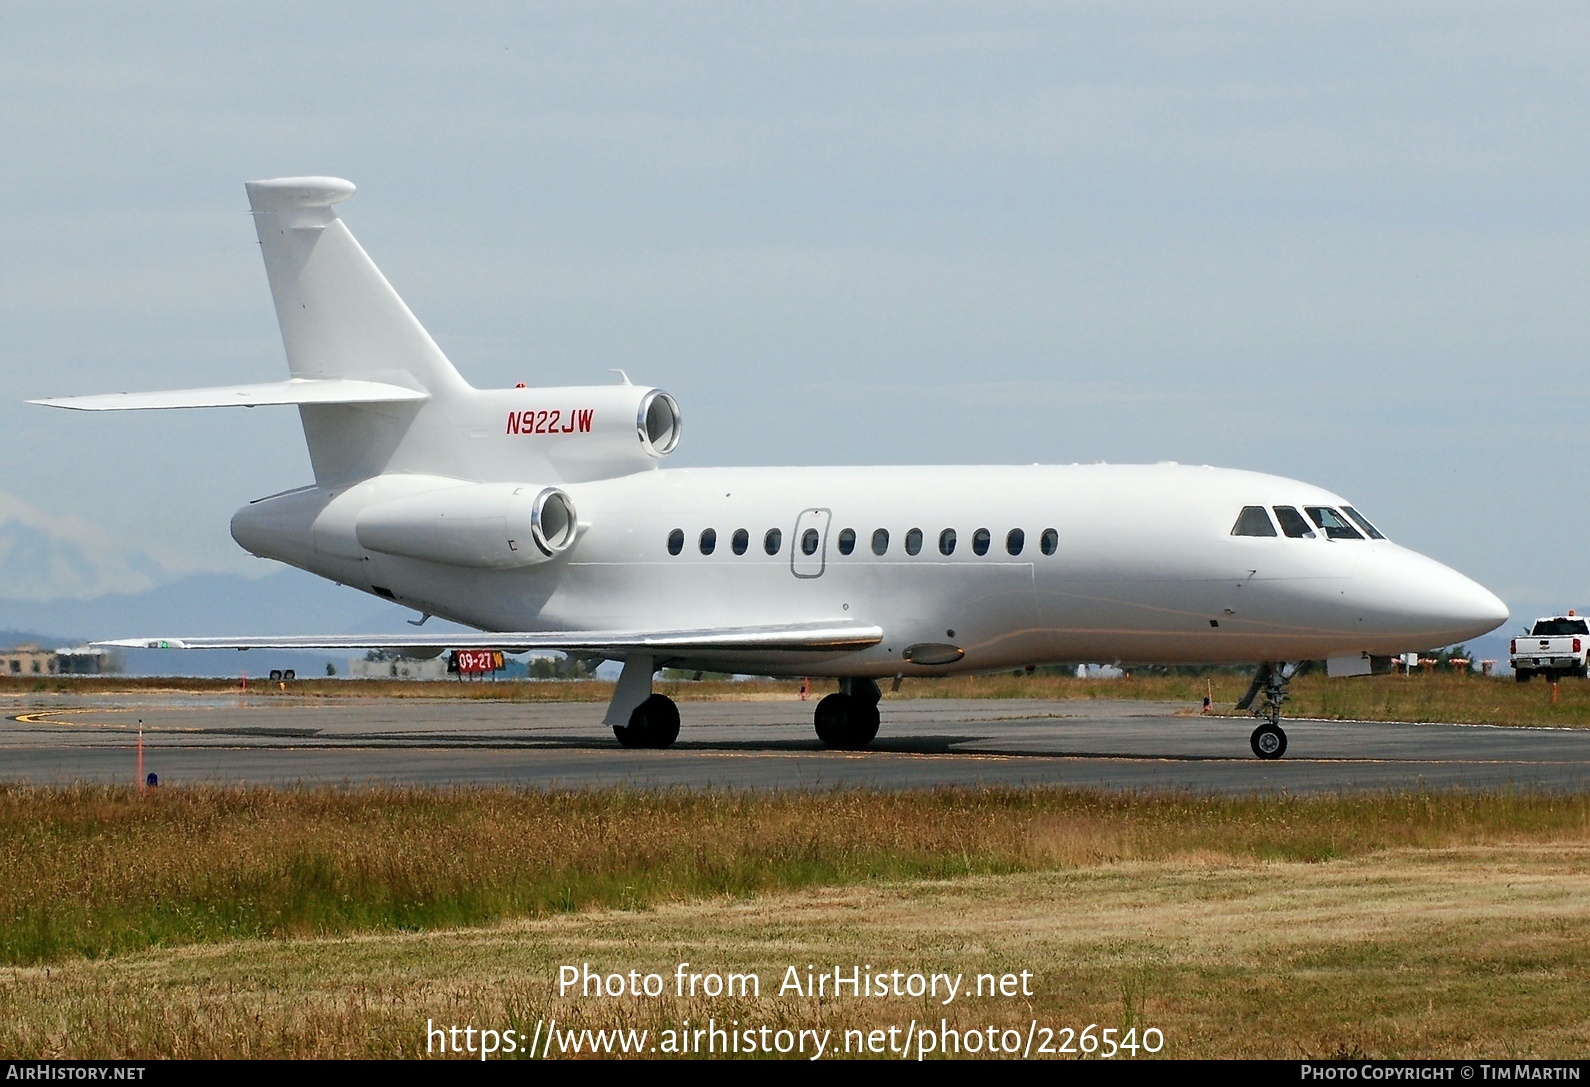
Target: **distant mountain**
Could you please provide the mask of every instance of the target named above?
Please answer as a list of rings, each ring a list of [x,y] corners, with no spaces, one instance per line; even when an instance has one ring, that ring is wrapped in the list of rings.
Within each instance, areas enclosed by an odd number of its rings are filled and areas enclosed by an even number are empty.
[[[47,634],[41,634],[31,631],[11,629],[0,629],[0,648],[9,648],[30,644],[37,645],[44,649],[54,649],[79,644],[80,640],[60,637]]]
[[[53,517],[9,495],[0,494],[0,598],[35,601],[91,598],[110,593],[140,592],[171,580],[171,575],[148,554],[112,539],[91,526],[67,518]]]

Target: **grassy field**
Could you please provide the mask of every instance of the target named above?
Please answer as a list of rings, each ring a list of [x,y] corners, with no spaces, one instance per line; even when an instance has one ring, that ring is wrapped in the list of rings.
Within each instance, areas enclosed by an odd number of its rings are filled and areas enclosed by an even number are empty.
[[[644,1028],[652,1046],[683,1022],[833,1031],[830,1053],[843,1048],[846,1033],[945,1021],[959,1030],[1101,1027],[1160,1031],[1169,1057],[1582,1057],[1590,1045],[1584,998],[1590,974],[1583,951],[1590,928],[1590,851],[1580,844],[1399,850],[1324,863],[1183,858],[943,880],[875,881],[859,886],[665,904],[645,910],[598,910],[470,929],[357,937],[235,941],[0,971],[0,1051],[9,1055],[123,1057],[423,1057],[427,1023],[535,1033],[537,1021],[555,1020],[560,1030]],[[1033,974],[1030,998],[961,997],[947,1007],[924,998],[818,999],[776,992],[787,968],[865,965],[884,970]],[[671,981],[680,961],[700,971],[756,973],[762,985],[759,998],[597,998],[556,992],[560,966],[586,964],[602,972],[654,971]]]
[[[1331,680],[1317,673],[1292,681],[1286,713],[1290,716],[1342,719],[1590,727],[1590,681],[1563,680],[1555,690],[1544,681],[1518,685],[1510,679],[1439,674]],[[905,680],[898,692],[886,692],[885,699],[960,698],[1027,699],[1125,699],[1182,702],[1194,710],[1211,691],[1216,712],[1235,713],[1234,704],[1247,688],[1247,676],[1223,673],[1206,677],[1145,675],[1109,680],[1009,673],[985,676]],[[614,686],[606,681],[421,682],[311,679],[282,684],[250,682],[245,697],[459,699],[541,702],[606,702]],[[56,693],[79,694],[240,693],[236,680],[110,677],[0,678],[0,699]],[[655,688],[679,700],[797,699],[799,680],[659,681]],[[812,697],[837,689],[833,680],[812,682]]]
[[[1590,796],[1412,794],[1298,799],[1137,797],[1053,790],[787,795],[178,789],[142,798],[124,789],[0,789],[0,1017],[0,1053],[11,1055],[419,1055],[426,1018],[498,1028],[556,1016],[566,1025],[647,1027],[704,1015],[797,1026],[872,1027],[945,1016],[955,1025],[1158,1026],[1172,1055],[1582,1055],[1590,1036],[1584,1001],[1590,921]],[[864,963],[910,970],[1033,971],[1040,981],[1033,998],[968,1000],[945,1012],[920,999],[820,1001],[772,994],[785,966]],[[767,987],[759,1000],[605,1000],[556,995],[556,965],[587,960],[603,970],[672,970],[675,963],[760,972]]]

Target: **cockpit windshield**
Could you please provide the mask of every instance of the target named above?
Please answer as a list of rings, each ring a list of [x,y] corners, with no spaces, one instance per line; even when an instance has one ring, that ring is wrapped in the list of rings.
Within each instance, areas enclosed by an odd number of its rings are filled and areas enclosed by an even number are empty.
[[[1247,506],[1242,509],[1230,535],[1237,536],[1274,537],[1278,534],[1268,514],[1262,506]]]
[[[1350,506],[1343,506],[1343,510],[1371,539],[1380,540],[1385,539],[1384,535],[1356,509]]]
[[[1304,509],[1316,525],[1323,530],[1329,540],[1348,539],[1361,540],[1365,537],[1335,510],[1329,507],[1309,506]]]
[[[1590,634],[1585,620],[1581,618],[1560,618],[1541,619],[1534,624],[1532,635],[1543,637]]]
[[[1275,506],[1274,510],[1283,531],[1288,538],[1314,538],[1315,534],[1302,515],[1296,508],[1288,506]]]

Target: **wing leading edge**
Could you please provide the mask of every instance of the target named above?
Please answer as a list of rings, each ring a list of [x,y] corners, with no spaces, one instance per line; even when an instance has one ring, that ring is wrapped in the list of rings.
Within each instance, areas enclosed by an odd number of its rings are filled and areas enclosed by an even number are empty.
[[[644,631],[481,632],[478,636],[458,631],[432,634],[162,638],[135,638],[93,642],[96,647],[149,649],[402,650],[443,650],[463,647],[500,649],[509,653],[542,650],[573,652],[618,657],[637,652],[668,653],[743,651],[845,652],[870,648],[883,640],[882,628],[843,620],[766,626]]]
[[[29,400],[30,404],[87,411],[142,410],[218,407],[249,407],[283,405],[388,403],[425,400],[429,398],[426,392],[379,382],[339,378],[317,379],[294,378],[284,381],[244,385],[134,393],[116,393]]]

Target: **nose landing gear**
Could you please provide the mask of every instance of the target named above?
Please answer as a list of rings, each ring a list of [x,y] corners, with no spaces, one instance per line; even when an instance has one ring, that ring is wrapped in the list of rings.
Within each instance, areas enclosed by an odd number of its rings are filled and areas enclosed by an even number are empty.
[[[1253,714],[1266,718],[1250,735],[1250,747],[1259,759],[1274,760],[1283,756],[1287,747],[1287,735],[1280,725],[1282,705],[1287,698],[1286,685],[1305,670],[1307,662],[1289,665],[1283,662],[1265,662],[1260,665],[1248,690],[1235,707],[1240,710],[1252,709]],[[1264,697],[1263,704],[1254,705],[1262,692]]]

